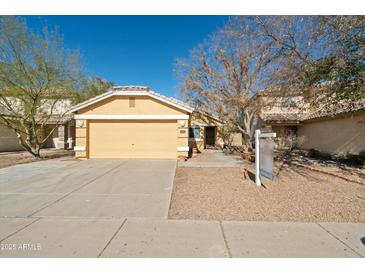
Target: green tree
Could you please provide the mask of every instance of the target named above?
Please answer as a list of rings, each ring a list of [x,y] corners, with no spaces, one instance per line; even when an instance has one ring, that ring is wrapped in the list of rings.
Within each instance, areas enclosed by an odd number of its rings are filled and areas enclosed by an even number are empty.
[[[81,69],[79,65],[79,59],[77,53],[64,48],[62,38],[57,29],[52,30],[45,28],[41,31],[34,31],[27,26],[25,21],[18,17],[0,17],[0,122],[15,132],[20,144],[35,157],[40,157],[40,149],[45,141],[52,135],[64,118],[70,106],[69,98],[73,97],[79,83]],[[47,136],[42,136],[42,131],[50,118],[56,120],[56,125]]]
[[[109,81],[103,80],[103,79],[99,77],[95,77],[93,78],[89,78],[85,79],[82,81],[82,85],[81,90],[76,93],[75,99],[75,103],[79,103],[86,100],[101,94],[108,91],[113,85],[113,83]]]
[[[365,64],[365,16],[257,16],[257,34],[272,41],[277,58],[270,78],[272,89],[281,89],[287,96],[293,91],[310,91],[311,96],[307,97],[311,103],[318,104],[326,108],[333,108],[336,103],[341,104],[346,101],[350,105],[355,104],[365,96],[364,82]]]
[[[323,82],[329,83],[326,92],[338,101],[346,100],[352,102],[357,102],[365,97],[365,84],[364,80],[365,72],[365,16],[333,16],[331,17],[323,17],[321,23],[328,27],[333,37],[332,42],[337,45],[336,51],[315,62],[312,68],[309,68],[308,75],[310,85],[317,84]]]

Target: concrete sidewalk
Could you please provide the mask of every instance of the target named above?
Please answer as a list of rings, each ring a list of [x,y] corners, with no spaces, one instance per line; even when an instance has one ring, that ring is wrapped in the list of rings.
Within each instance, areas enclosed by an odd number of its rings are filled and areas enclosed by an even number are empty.
[[[194,257],[341,257],[365,257],[365,224],[349,223],[305,223],[255,222],[172,220],[168,220],[144,218],[69,218],[42,217],[44,218],[0,218],[0,236],[1,246],[0,257]]]
[[[176,164],[175,160],[133,160],[119,159],[79,161],[71,159],[58,159],[21,165],[0,169],[0,257],[188,257],[365,257],[365,224],[339,223],[304,223],[209,221],[179,220],[167,220],[171,193]],[[223,165],[236,165],[237,161],[214,151],[216,163]]]
[[[223,151],[219,150],[203,150],[201,153],[186,161],[181,161],[177,163],[179,167],[209,168],[230,167],[242,167],[244,163],[242,159],[238,156],[230,155],[226,155]]]

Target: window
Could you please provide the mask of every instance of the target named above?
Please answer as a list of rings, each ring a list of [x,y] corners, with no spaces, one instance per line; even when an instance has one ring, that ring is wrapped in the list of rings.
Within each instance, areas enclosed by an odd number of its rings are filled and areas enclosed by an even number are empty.
[[[289,97],[285,98],[284,98],[282,102],[282,107],[286,108],[297,107],[297,104],[293,98]]]
[[[130,108],[134,108],[135,106],[135,97],[129,97],[129,106]]]
[[[286,136],[297,137],[298,133],[298,127],[296,126],[285,126],[285,134]]]
[[[197,141],[200,140],[200,127],[190,127],[189,130],[189,139],[192,139]]]

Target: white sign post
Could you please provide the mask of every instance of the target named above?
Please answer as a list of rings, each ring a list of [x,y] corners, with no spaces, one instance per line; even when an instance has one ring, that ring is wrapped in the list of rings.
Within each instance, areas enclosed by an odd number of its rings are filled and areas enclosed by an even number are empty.
[[[274,138],[276,137],[276,133],[272,132],[266,133],[261,133],[261,130],[259,129],[258,128],[255,132],[255,160],[256,166],[255,181],[257,186],[261,186],[260,173],[260,163],[262,159],[260,157],[266,156],[265,157],[266,163],[267,161],[267,155],[261,155],[260,151],[261,149],[260,138]],[[272,151],[268,151],[268,155],[272,155]],[[272,156],[268,156],[271,157],[272,159]]]
[[[259,161],[260,154],[259,143],[259,136],[261,132],[258,128],[255,132],[255,160],[256,166],[255,181],[257,186],[261,186],[260,176]]]

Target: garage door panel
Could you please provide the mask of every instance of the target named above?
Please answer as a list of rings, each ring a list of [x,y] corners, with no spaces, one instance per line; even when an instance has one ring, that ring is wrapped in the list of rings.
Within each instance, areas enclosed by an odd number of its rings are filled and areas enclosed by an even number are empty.
[[[170,158],[175,159],[177,156],[177,120],[167,121],[117,121],[90,121],[89,128],[89,154],[90,158]]]

